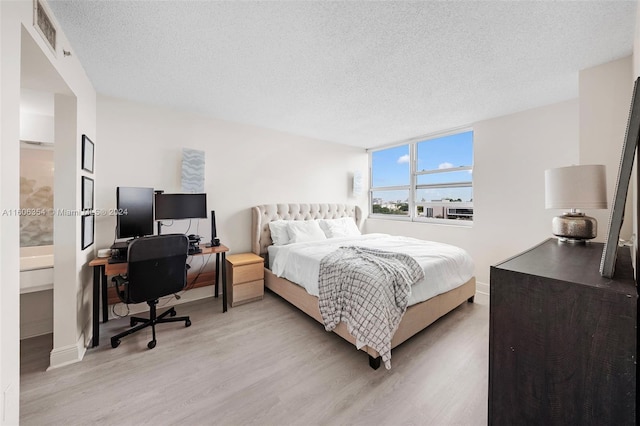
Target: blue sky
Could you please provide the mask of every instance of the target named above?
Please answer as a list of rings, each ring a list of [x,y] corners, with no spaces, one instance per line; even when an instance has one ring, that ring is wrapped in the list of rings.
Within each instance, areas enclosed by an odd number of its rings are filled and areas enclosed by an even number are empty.
[[[418,143],[417,153],[418,159],[418,170],[442,170],[454,167],[469,166],[473,165],[473,131],[432,139]],[[372,181],[373,187],[408,185],[410,181],[410,169],[409,144],[372,153]],[[424,197],[427,200],[445,197],[458,198],[468,201],[472,196],[471,188],[419,191],[418,200]],[[461,171],[431,175],[419,176],[419,183],[434,183],[470,180],[469,171]],[[389,191],[378,195],[386,200],[407,199],[407,191]],[[376,193],[373,198],[377,198]]]

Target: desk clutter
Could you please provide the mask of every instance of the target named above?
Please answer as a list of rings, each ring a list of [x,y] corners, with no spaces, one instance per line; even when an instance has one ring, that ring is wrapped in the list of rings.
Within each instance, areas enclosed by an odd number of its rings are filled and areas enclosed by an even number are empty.
[[[109,249],[100,249],[97,257],[108,258],[110,263],[118,263],[127,261],[127,255],[129,246],[131,242],[137,239],[130,239],[130,240],[118,242],[114,242]],[[194,234],[187,235],[188,241],[188,255],[198,254],[202,253],[202,249],[200,247],[200,242],[202,238],[198,235]]]
[[[98,252],[97,256],[100,258],[107,258],[111,257],[111,249],[109,248],[107,249],[99,249]]]
[[[194,234],[189,234],[191,235],[188,235],[189,244],[188,249],[188,254],[195,254],[202,253],[202,249],[199,246],[201,239],[202,238],[198,235]]]

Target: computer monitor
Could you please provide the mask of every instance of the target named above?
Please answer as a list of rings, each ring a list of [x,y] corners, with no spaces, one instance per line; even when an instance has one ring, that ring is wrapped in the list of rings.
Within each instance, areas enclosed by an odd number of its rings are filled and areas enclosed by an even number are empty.
[[[206,193],[171,193],[155,193],[155,220],[162,220],[191,219],[207,218],[207,214]]]
[[[117,215],[117,221],[116,234],[117,238],[135,238],[154,234],[153,206],[153,188],[129,187],[117,187],[116,191]]]

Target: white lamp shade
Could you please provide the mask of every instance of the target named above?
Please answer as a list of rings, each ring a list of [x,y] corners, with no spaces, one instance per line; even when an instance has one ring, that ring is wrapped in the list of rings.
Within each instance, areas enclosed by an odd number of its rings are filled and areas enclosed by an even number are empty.
[[[606,174],[604,165],[579,165],[546,170],[545,173],[545,207],[549,209],[607,209],[606,183]]]

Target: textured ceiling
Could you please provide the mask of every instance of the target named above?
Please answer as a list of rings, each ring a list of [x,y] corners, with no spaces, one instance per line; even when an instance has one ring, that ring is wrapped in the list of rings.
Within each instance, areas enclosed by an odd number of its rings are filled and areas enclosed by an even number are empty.
[[[579,70],[632,54],[636,1],[558,1],[288,2],[156,1],[71,1],[49,0],[50,6],[99,94],[149,103],[329,141],[365,147],[373,147],[465,125],[481,120],[577,97]]]

